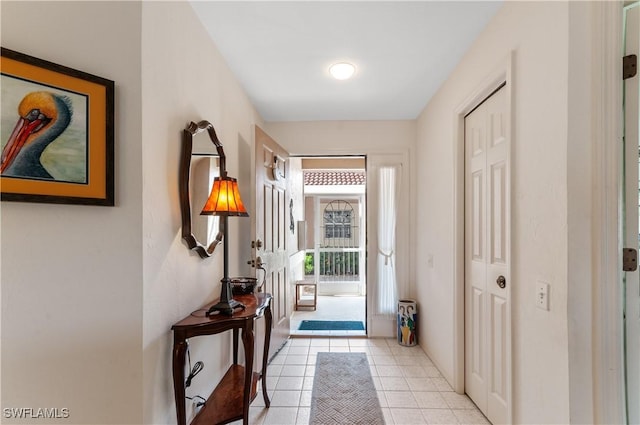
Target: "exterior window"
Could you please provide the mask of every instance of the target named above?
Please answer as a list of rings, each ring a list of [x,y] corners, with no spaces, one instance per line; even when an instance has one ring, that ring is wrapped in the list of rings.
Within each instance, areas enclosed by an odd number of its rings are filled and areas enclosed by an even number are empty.
[[[351,227],[353,211],[351,210],[338,210],[328,211],[324,210],[325,238],[351,238],[352,232],[352,227]]]

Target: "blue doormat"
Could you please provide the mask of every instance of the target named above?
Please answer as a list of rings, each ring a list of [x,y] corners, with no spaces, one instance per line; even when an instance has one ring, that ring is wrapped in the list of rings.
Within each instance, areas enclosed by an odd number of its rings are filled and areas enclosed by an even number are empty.
[[[320,330],[334,331],[351,330],[364,330],[364,326],[363,322],[359,321],[327,321],[307,320],[303,320],[299,326],[299,330],[307,330],[311,331]]]

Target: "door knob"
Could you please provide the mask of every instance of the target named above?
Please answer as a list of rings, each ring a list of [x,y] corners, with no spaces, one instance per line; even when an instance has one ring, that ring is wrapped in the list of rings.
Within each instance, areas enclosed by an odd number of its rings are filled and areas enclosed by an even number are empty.
[[[503,289],[506,287],[506,280],[504,276],[500,275],[497,279],[496,282],[499,287]]]

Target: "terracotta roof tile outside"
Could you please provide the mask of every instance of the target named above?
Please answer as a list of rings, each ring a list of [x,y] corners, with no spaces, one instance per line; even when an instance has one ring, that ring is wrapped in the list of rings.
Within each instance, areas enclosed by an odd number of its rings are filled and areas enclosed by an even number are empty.
[[[304,170],[304,185],[364,185],[366,181],[365,170],[341,170],[337,171],[319,170]]]

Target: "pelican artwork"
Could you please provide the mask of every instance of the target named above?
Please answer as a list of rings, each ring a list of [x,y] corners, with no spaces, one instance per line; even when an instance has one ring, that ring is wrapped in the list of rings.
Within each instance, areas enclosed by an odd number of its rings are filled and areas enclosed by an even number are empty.
[[[40,179],[51,179],[55,178],[43,167],[40,159],[45,149],[62,134],[69,125],[73,113],[70,100],[68,97],[44,91],[28,93],[21,101],[18,107],[19,119],[9,139],[2,152],[0,159],[0,173],[4,176],[10,176]]]

